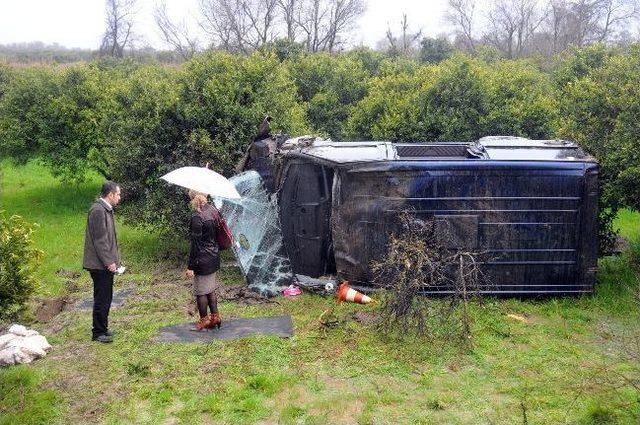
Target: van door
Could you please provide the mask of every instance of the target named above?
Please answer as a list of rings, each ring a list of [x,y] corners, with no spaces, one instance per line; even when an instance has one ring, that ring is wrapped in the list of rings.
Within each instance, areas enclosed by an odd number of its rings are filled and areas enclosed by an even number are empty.
[[[331,191],[333,175],[332,169],[316,164],[297,159],[291,161],[286,165],[279,195],[280,217],[284,242],[294,272],[313,277],[318,277],[326,274],[332,266],[330,218],[331,206]]]

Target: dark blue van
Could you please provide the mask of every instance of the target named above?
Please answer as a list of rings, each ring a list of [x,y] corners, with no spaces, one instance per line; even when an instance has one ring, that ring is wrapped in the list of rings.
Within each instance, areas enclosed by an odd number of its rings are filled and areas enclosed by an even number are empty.
[[[598,163],[575,143],[558,140],[533,140],[511,137],[486,137],[475,143],[443,143],[337,142],[301,137],[280,144],[271,164],[272,175],[268,176],[277,194],[284,244],[294,272],[313,277],[332,275],[357,285],[369,285],[372,279],[370,263],[384,254],[390,233],[398,230],[398,214],[408,211],[420,218],[429,218],[446,222],[451,230],[450,247],[481,253],[482,270],[492,284],[486,293],[523,295],[588,293],[594,289],[597,260],[597,237]]]

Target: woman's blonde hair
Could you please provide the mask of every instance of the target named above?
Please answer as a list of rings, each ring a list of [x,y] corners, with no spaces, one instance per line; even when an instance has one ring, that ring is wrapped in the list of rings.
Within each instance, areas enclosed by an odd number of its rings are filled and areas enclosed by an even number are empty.
[[[189,193],[190,200],[191,198],[190,204],[193,210],[200,211],[205,204],[207,204],[207,195],[203,193],[192,190],[189,190],[188,195]]]

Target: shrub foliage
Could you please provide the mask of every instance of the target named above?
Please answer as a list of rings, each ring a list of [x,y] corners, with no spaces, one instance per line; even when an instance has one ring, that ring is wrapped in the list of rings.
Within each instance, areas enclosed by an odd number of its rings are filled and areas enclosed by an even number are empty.
[[[611,218],[619,208],[640,208],[640,156],[635,136],[640,122],[640,47],[634,46],[624,50],[597,45],[565,53],[543,71],[534,61],[458,56],[423,62],[400,57],[394,58],[363,48],[339,55],[313,54],[266,49],[249,56],[215,52],[204,53],[179,66],[137,64],[130,61],[100,61],[70,65],[16,67],[0,64],[0,156],[23,162],[35,158],[47,164],[55,175],[69,181],[80,181],[88,170],[95,170],[123,185],[128,217],[139,223],[171,228],[184,219],[183,193],[157,180],[162,174],[178,166],[209,163],[216,170],[229,174],[252,140],[264,115],[272,115],[272,131],[298,135],[315,132],[340,140],[471,141],[487,135],[514,135],[533,138],[566,138],[579,142],[601,162],[603,241],[609,240]]]
[[[42,253],[33,247],[32,235],[34,228],[21,217],[15,215],[8,217],[0,210],[0,318],[10,317],[22,308],[24,304],[35,290],[36,284],[33,273],[40,260]]]

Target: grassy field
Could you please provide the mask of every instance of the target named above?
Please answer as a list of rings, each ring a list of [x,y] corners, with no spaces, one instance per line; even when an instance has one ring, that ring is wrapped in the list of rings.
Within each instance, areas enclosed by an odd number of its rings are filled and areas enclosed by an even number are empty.
[[[42,284],[39,290],[39,294],[52,296],[64,293],[65,277],[55,273],[59,270],[81,270],[84,233],[87,211],[97,196],[102,180],[98,175],[90,175],[85,183],[77,185],[63,185],[51,176],[46,169],[32,162],[23,167],[13,167],[7,163],[1,164],[0,210],[4,210],[9,214],[17,214],[26,218],[29,222],[37,224],[38,228],[34,235],[37,245],[45,254],[42,266],[39,270],[38,277]],[[120,224],[118,229],[123,251],[126,252],[126,261],[140,270],[148,270],[158,251],[166,248],[161,240],[142,230]]]
[[[452,341],[418,339],[407,336],[382,336],[372,327],[353,320],[353,313],[376,308],[345,304],[334,310],[341,324],[324,332],[317,321],[323,310],[334,306],[334,300],[310,294],[253,306],[232,302],[221,303],[222,318],[290,314],[295,322],[294,338],[256,337],[205,344],[162,344],[151,340],[161,326],[193,320],[187,313],[190,302],[189,285],[175,265],[154,261],[158,238],[119,223],[119,238],[123,243],[123,255],[133,273],[118,279],[116,287],[136,287],[136,294],[120,309],[111,311],[111,326],[117,333],[115,343],[105,346],[90,342],[90,312],[65,311],[46,324],[32,325],[46,335],[54,348],[47,357],[30,365],[0,370],[0,424],[57,423],[318,423],[530,424],[553,423],[638,423],[640,419],[640,358],[640,311],[637,294],[640,278],[629,266],[626,256],[602,259],[597,294],[588,297],[539,300],[492,300],[472,305],[473,346],[470,350]],[[62,269],[79,271],[85,214],[100,185],[97,176],[78,188],[61,186],[39,165],[18,166],[2,165],[1,208],[41,224],[35,237],[39,248],[47,252],[40,273],[39,296],[69,295],[77,299],[90,295],[89,277],[84,274],[72,285],[55,271]],[[640,215],[625,211],[617,221],[625,237],[640,240]],[[223,285],[241,282],[237,271],[227,269],[220,274]]]

